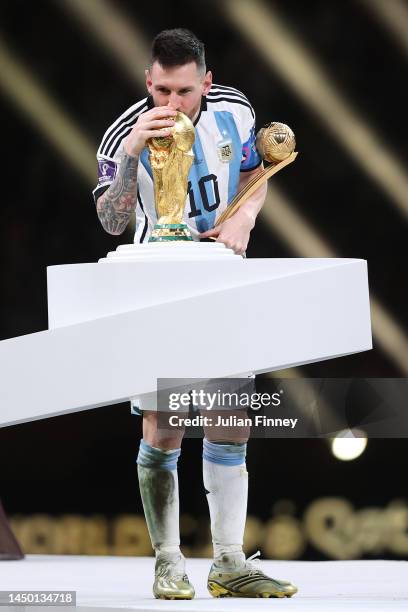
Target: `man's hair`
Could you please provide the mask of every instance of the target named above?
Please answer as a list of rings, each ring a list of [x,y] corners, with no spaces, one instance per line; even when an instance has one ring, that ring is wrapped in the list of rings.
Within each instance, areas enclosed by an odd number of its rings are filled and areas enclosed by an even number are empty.
[[[205,52],[204,45],[189,29],[177,28],[162,31],[154,38],[151,51],[150,68],[156,60],[163,68],[169,68],[184,65],[191,62],[195,62],[199,70],[205,72],[206,68],[205,59]]]

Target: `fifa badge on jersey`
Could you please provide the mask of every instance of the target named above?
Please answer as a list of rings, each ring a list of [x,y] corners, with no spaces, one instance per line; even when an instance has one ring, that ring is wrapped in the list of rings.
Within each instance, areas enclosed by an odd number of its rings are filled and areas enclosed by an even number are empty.
[[[113,181],[116,176],[117,170],[117,164],[111,160],[107,160],[103,159],[98,161],[98,184],[101,186],[107,183],[109,184]]]
[[[233,152],[232,141],[229,137],[224,137],[221,141],[217,143],[218,156],[221,162],[225,163],[229,163],[233,158]]]

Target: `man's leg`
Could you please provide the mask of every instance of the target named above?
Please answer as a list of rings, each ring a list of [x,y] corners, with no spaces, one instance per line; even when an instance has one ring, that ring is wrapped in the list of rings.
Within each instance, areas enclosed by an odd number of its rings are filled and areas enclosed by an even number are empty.
[[[229,428],[218,428],[214,430],[210,427],[205,429],[205,437],[203,441],[203,478],[210,512],[211,528],[214,551],[214,561],[208,577],[208,591],[215,597],[290,597],[298,591],[290,582],[273,579],[265,575],[251,559],[246,560],[242,548],[247,510],[248,478],[245,461],[246,455],[246,443],[249,436],[249,427]],[[233,411],[236,416],[245,417],[242,411]],[[228,411],[221,411],[224,417],[231,415]]]
[[[203,441],[203,480],[210,512],[211,528],[214,552],[214,559],[217,564],[234,565],[240,566],[245,562],[245,556],[242,550],[247,510],[248,484],[248,474],[246,468],[246,445],[249,435],[250,427],[207,427],[205,431],[205,437]],[[246,418],[246,411],[225,411],[213,413],[214,420],[221,414],[225,419],[233,414],[242,418]]]
[[[194,590],[185,573],[184,558],[180,551],[179,522],[179,503],[177,465],[177,461],[181,451],[180,447],[184,431],[177,431],[161,435],[157,428],[157,412],[147,411],[143,415],[143,438],[141,442],[137,461],[140,490],[147,524],[152,544],[156,554],[155,580],[153,591],[156,598],[173,599],[191,599],[194,595]]]

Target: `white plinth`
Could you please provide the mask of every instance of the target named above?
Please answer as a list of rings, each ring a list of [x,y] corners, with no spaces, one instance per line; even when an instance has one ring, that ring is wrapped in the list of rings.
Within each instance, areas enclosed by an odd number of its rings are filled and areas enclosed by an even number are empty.
[[[120,245],[114,252],[109,252],[106,258],[101,258],[98,263],[106,263],[152,261],[206,261],[225,260],[227,257],[229,261],[239,261],[243,258],[235,254],[233,250],[225,247],[224,243],[210,242],[183,241],[179,242],[157,242],[142,244],[138,244]]]
[[[210,258],[168,260],[164,246],[159,257],[139,257],[140,250],[122,248],[114,265],[108,259],[97,264],[63,265],[48,268],[49,330],[0,342],[0,365],[2,376],[0,391],[0,426],[114,403],[155,390],[157,378],[208,378],[232,376],[248,371],[265,372],[366,350],[372,348],[366,261],[351,259],[246,259],[226,253]],[[195,243],[196,252],[209,252],[199,243]],[[127,249],[128,261],[118,261]]]

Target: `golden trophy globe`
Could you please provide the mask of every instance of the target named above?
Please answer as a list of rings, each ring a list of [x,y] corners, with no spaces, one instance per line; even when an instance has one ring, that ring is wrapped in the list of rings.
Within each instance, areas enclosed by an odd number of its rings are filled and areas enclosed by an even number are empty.
[[[296,143],[294,134],[290,127],[285,124],[277,122],[272,122],[258,131],[256,139],[256,147],[262,158],[271,163],[281,162],[289,158],[294,151]]]
[[[183,221],[183,216],[187,193],[188,177],[190,169],[194,159],[192,148],[195,138],[195,132],[193,124],[185,114],[177,112],[170,136],[149,139],[147,143],[150,154],[150,162],[153,175],[155,206],[158,220],[148,242],[176,241],[192,241],[192,236],[187,226]]]

